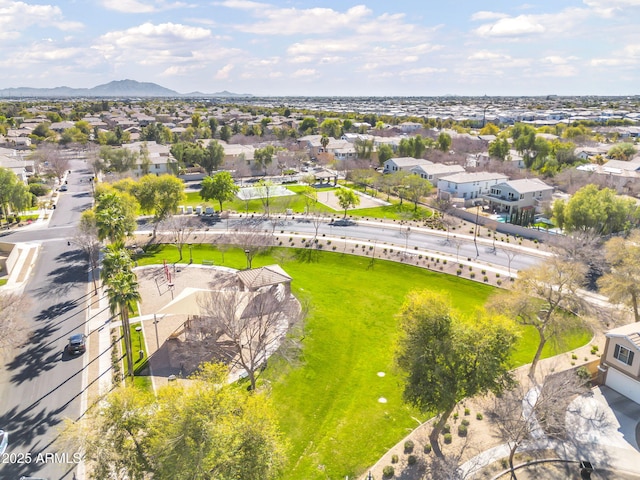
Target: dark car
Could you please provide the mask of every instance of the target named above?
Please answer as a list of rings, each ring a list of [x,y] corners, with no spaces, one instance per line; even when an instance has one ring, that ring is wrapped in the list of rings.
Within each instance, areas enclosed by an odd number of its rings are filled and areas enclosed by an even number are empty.
[[[86,351],[86,336],[83,334],[74,334],[69,338],[69,342],[67,346],[67,352],[72,355],[81,354]]]

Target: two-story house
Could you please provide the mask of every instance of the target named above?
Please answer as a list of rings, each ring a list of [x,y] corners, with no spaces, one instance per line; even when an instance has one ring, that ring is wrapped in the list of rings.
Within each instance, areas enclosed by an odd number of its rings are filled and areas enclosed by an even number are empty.
[[[431,184],[435,186],[440,178],[453,174],[466,172],[463,166],[455,164],[451,165],[436,163],[431,163],[429,164],[422,164],[412,167],[410,171],[424,179],[428,180]]]
[[[438,198],[450,198],[455,203],[461,203],[465,206],[473,206],[483,199],[483,196],[490,192],[491,187],[499,183],[507,181],[508,177],[503,174],[488,172],[476,172],[468,173],[464,172],[445,176],[440,178],[437,183],[437,192]]]
[[[545,202],[550,202],[554,188],[546,184],[542,180],[535,178],[527,179],[511,180],[497,184],[491,187],[490,192],[484,195],[485,202],[495,213],[507,213],[507,222],[522,225],[526,225],[532,222],[536,213],[540,212]]]
[[[430,165],[433,165],[433,162],[423,159],[418,159],[411,157],[400,157],[396,158],[392,158],[384,162],[383,167],[383,173],[393,173],[398,171],[403,170],[410,172],[414,167]]]
[[[640,403],[640,323],[634,323],[616,328],[607,332],[605,347],[601,358],[599,370],[603,376],[602,380],[604,384],[613,389],[637,403]]]

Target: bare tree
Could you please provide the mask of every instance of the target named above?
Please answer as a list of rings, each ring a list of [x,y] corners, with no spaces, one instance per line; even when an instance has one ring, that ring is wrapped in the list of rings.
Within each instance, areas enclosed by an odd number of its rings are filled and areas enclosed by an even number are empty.
[[[169,238],[169,243],[175,245],[179,253],[179,257],[178,261],[182,261],[183,257],[183,249],[185,245],[191,243],[197,236],[197,230],[201,228],[202,224],[199,218],[187,215],[172,215],[161,222],[160,227],[162,231],[168,232]],[[190,263],[192,263],[192,259],[190,255]]]
[[[6,293],[0,295],[0,310],[2,314],[0,321],[0,354],[4,354],[7,350],[20,345],[27,340],[29,334],[25,318],[25,313],[29,306],[29,300],[24,294]]]
[[[517,479],[514,467],[514,457],[518,449],[527,442],[533,442],[551,438],[565,441],[570,434],[566,420],[567,408],[575,396],[583,394],[588,391],[584,381],[574,371],[567,371],[546,377],[542,386],[518,384],[512,389],[495,398],[493,404],[488,411],[493,426],[502,440],[509,446],[509,463],[512,479]]]
[[[247,261],[247,268],[251,269],[254,257],[270,248],[273,244],[274,237],[272,233],[262,228],[262,221],[257,221],[254,219],[247,219],[239,223],[234,231],[230,236],[229,243],[237,246],[242,249],[245,254]]]
[[[72,240],[74,244],[78,246],[88,257],[92,280],[94,285],[94,294],[98,293],[97,279],[98,275],[96,273],[98,266],[100,249],[102,248],[102,243],[99,239],[98,234],[98,229],[95,220],[95,215],[93,210],[88,210],[82,214],[80,222]]]
[[[289,332],[298,327],[301,320],[301,309],[299,304],[283,285],[276,285],[253,291],[242,291],[235,289],[214,291],[199,303],[203,318],[199,320],[201,338],[214,340],[210,346],[215,355],[244,370],[251,385],[251,389],[255,389],[258,370],[265,365],[266,361],[283,343]]]
[[[64,155],[58,145],[47,142],[42,142],[34,154],[33,154],[39,163],[41,169],[53,173],[60,183],[64,175],[69,169],[69,160]]]
[[[542,263],[520,272],[512,290],[507,292],[502,292],[491,298],[487,308],[492,311],[506,313],[513,316],[519,324],[535,327],[539,337],[539,342],[529,370],[529,378],[535,383],[535,371],[545,345],[551,339],[558,339],[560,332],[577,326],[582,322],[576,313],[583,310],[584,303],[578,290],[584,286],[586,270],[583,265],[553,256]]]

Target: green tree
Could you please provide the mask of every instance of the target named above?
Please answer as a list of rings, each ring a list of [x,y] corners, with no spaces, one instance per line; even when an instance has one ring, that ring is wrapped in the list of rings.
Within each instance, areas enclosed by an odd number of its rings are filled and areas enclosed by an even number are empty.
[[[449,152],[452,142],[451,136],[447,133],[445,132],[441,132],[438,137],[437,142],[436,140],[437,148],[440,150],[444,152]]]
[[[520,272],[511,291],[498,294],[491,301],[488,309],[494,312],[506,313],[515,318],[519,324],[535,328],[539,338],[538,346],[531,363],[528,374],[531,380],[535,381],[536,368],[545,345],[552,338],[558,338],[560,332],[566,329],[574,328],[579,319],[568,312],[578,312],[582,304],[578,291],[586,284],[586,267],[579,262],[569,261],[554,256],[548,258],[545,262]]]
[[[254,153],[254,159],[257,164],[264,170],[266,176],[268,166],[271,164],[276,153],[276,148],[272,145],[268,145],[264,147],[256,149]]]
[[[200,197],[205,201],[214,200],[219,202],[220,210],[221,212],[223,207],[223,202],[233,200],[240,189],[235,183],[230,173],[226,171],[221,171],[212,176],[208,176],[203,179],[200,193]]]
[[[118,388],[94,405],[80,421],[67,421],[62,441],[68,448],[83,451],[96,478],[121,478],[125,475],[132,480],[151,478],[182,480],[240,479],[247,480],[272,480],[278,477],[285,460],[284,449],[285,442],[277,428],[273,407],[263,394],[249,392],[228,384],[226,367],[218,365],[205,364],[189,382],[174,382],[160,388],[155,396],[132,386]]]
[[[497,158],[503,161],[506,159],[509,154],[510,146],[506,138],[499,138],[489,143],[488,150],[489,156]]]
[[[139,155],[136,151],[124,148],[116,148],[108,146],[104,146],[100,149],[99,156],[104,161],[107,171],[122,173],[132,170],[135,166]]]
[[[201,165],[206,171],[209,176],[222,165],[225,155],[224,148],[221,144],[214,140],[211,140],[207,146],[205,150],[205,154],[203,157]]]
[[[634,157],[637,152],[636,147],[631,143],[621,143],[613,146],[608,152],[608,156],[613,159],[622,160],[627,161]]]
[[[318,123],[316,117],[305,117],[300,124],[298,129],[301,134],[305,135],[309,134],[313,134],[318,127]]]
[[[325,119],[320,126],[320,130],[322,134],[330,137],[337,138],[342,137],[342,122],[338,119]]]
[[[560,228],[564,228],[569,232],[593,232],[599,235],[607,235],[623,231],[631,225],[638,225],[638,209],[634,201],[630,199],[624,199],[617,196],[614,190],[608,188],[600,189],[597,185],[590,184],[577,191],[568,201],[558,200],[554,203],[553,209],[555,222]]]
[[[126,193],[118,192],[113,189],[109,189],[96,193],[95,221],[98,232],[98,238],[102,241],[106,239],[111,243],[124,240],[125,237],[130,235],[135,231],[137,224],[137,202],[134,197]]]
[[[362,139],[358,138],[354,143],[354,147],[356,152],[357,157],[363,159],[370,159],[372,155],[374,146],[373,140]]]
[[[392,147],[388,144],[382,144],[377,147],[378,158],[379,164],[382,166],[385,162],[391,158],[393,158],[394,153]]]
[[[628,239],[615,237],[607,241],[604,247],[605,255],[610,270],[598,279],[598,285],[602,294],[606,295],[611,303],[620,303],[630,306],[634,315],[635,322],[640,322],[640,231],[634,230]]]
[[[410,293],[399,313],[401,332],[396,354],[396,361],[405,375],[404,400],[426,413],[435,413],[439,416],[429,436],[434,452],[439,457],[443,457],[439,444],[439,435],[458,402],[478,394],[490,392],[499,393],[512,382],[508,361],[516,340],[512,325],[499,317],[466,320],[452,309],[449,299],[440,293],[423,291]]]
[[[406,157],[421,158],[423,155],[428,145],[428,139],[423,138],[421,135],[416,135],[415,137],[407,138],[403,138],[400,142],[398,148],[398,152],[400,156]]]
[[[32,195],[27,187],[11,170],[0,167],[0,206],[5,220],[7,220],[9,212],[17,212],[25,209],[31,206]]]
[[[158,224],[177,211],[178,207],[185,197],[184,192],[184,184],[180,179],[168,174],[157,176],[150,174],[141,178],[133,188],[131,192],[138,202],[142,211],[146,213],[152,213],[154,226],[153,235],[155,237]]]
[[[338,203],[345,212],[344,217],[346,219],[348,209],[356,206],[360,204],[360,198],[353,190],[344,188],[339,188],[335,193],[338,200]]]
[[[431,191],[433,187],[431,183],[428,180],[424,179],[417,175],[413,174],[406,176],[403,183],[403,188],[407,198],[414,203],[414,211],[417,211],[418,203],[422,197],[427,196]]]
[[[220,139],[223,141],[228,142],[232,135],[232,131],[230,127],[226,124],[221,127],[220,132]]]
[[[479,132],[480,135],[497,135],[500,131],[499,127],[496,125],[492,123],[487,123]]]

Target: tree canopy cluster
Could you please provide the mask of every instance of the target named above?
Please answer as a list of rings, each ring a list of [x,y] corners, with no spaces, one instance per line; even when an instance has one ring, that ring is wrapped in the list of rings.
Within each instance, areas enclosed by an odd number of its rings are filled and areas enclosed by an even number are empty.
[[[258,392],[250,393],[227,383],[226,366],[205,363],[189,382],[173,382],[159,389],[156,395],[133,387],[120,387],[95,404],[79,422],[68,422],[62,437],[63,443],[84,453],[95,478],[127,478],[131,480],[142,480],[148,478],[183,480],[239,479],[246,480],[267,480],[276,478],[284,462],[285,443],[277,428],[272,409],[267,398]]]

